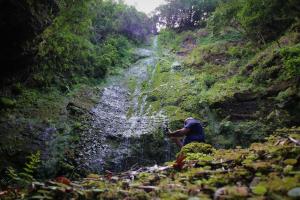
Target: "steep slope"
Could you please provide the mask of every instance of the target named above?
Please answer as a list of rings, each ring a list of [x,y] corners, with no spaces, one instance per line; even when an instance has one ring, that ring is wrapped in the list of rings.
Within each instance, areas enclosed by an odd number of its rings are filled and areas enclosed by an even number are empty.
[[[115,171],[123,171],[129,169],[133,166],[151,165],[168,161],[173,153],[165,146],[170,146],[169,141],[164,140],[164,136],[160,128],[166,123],[167,119],[161,111],[153,114],[149,115],[147,109],[145,109],[147,96],[147,91],[142,92],[142,87],[152,81],[152,74],[155,69],[157,63],[156,50],[157,37],[156,36],[152,50],[142,49],[137,49],[135,54],[142,58],[133,64],[120,75],[110,77],[101,91],[100,97],[96,106],[90,111],[91,115],[90,123],[85,125],[80,134],[80,140],[76,152],[76,158],[78,169],[84,170],[88,172],[100,173],[106,170]]]
[[[261,140],[278,128],[295,126],[299,125],[299,77],[296,71],[299,55],[299,32],[289,32],[277,42],[271,43],[267,46],[259,48],[245,38],[238,32],[230,31],[216,37],[206,29],[201,29],[197,31],[177,33],[173,31],[162,32],[160,36],[160,43],[162,47],[162,56],[157,68],[153,84],[148,86],[153,90],[149,95],[149,103],[153,112],[164,107],[171,120],[171,128],[179,128],[186,117],[192,116],[200,119],[205,124],[208,142],[219,147],[247,146],[253,142]]]

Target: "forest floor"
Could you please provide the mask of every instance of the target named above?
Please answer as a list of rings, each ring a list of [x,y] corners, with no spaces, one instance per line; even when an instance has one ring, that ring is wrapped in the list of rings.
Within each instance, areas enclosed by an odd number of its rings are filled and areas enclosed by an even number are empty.
[[[179,154],[176,161],[167,163],[163,166],[146,167],[119,173],[114,173],[107,171],[105,175],[91,174],[85,178],[75,181],[71,181],[65,177],[61,177],[45,182],[33,182],[28,190],[16,190],[10,189],[6,191],[2,191],[0,195],[1,199],[12,199],[25,197],[29,199],[130,199],[138,200],[149,199],[237,199],[299,199],[300,184],[299,161],[300,150],[298,134],[300,129],[290,129],[288,130],[280,130],[275,134],[280,135],[289,135],[288,137],[274,136],[269,137],[265,143],[254,143],[248,148],[239,148],[227,150],[222,149],[216,150],[211,145],[202,143],[192,143],[184,147]]]

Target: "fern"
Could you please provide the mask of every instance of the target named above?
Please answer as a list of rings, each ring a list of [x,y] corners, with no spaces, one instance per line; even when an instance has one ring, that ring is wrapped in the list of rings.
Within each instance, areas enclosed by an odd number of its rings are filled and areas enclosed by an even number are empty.
[[[32,154],[26,158],[28,159],[27,161],[21,172],[17,172],[13,167],[9,167],[7,170],[7,174],[10,179],[9,183],[10,182],[11,182],[21,187],[25,187],[35,180],[35,179],[33,176],[34,173],[39,166],[40,162],[40,152],[38,151],[34,154]]]
[[[26,173],[32,175],[34,172],[38,167],[40,163],[40,153],[38,150],[37,153],[33,154],[32,153],[29,157],[28,155],[28,161],[29,162],[25,163],[25,167],[23,169]]]

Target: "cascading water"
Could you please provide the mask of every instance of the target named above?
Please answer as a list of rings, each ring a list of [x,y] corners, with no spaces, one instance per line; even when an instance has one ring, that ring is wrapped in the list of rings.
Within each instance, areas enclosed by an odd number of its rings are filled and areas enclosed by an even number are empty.
[[[92,111],[93,117],[90,130],[82,133],[79,153],[77,163],[84,168],[94,172],[100,172],[107,169],[117,171],[128,169],[134,162],[139,163],[139,161],[148,160],[144,155],[143,147],[136,149],[137,143],[142,142],[149,142],[147,141],[138,141],[142,139],[143,135],[152,134],[157,131],[162,124],[166,122],[166,117],[160,112],[154,115],[147,114],[146,105],[147,91],[142,95],[142,86],[144,82],[151,82],[157,62],[157,58],[154,51],[143,49],[137,49],[137,53],[144,57],[132,66],[121,76],[115,77],[110,80],[108,85],[103,89],[100,101]],[[131,92],[127,84],[128,80],[135,80],[135,88]],[[170,151],[169,143],[165,139],[164,144],[163,151]],[[164,152],[164,161],[170,160],[170,152]],[[157,38],[155,38],[153,44],[154,50],[157,46]],[[138,152],[139,157],[133,157],[133,151]]]

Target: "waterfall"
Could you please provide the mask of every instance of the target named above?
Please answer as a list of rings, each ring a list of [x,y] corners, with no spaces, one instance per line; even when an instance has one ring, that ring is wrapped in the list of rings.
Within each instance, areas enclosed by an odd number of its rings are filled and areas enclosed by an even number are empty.
[[[83,166],[90,171],[95,172],[100,172],[106,169],[120,171],[128,168],[130,164],[139,160],[148,160],[144,155],[143,147],[139,147],[138,143],[145,144],[143,140],[143,135],[152,134],[158,131],[162,124],[166,122],[166,118],[162,112],[149,116],[146,107],[147,92],[143,92],[143,83],[152,81],[154,73],[156,69],[157,59],[155,52],[157,45],[157,36],[153,41],[153,50],[143,49],[137,49],[137,53],[141,54],[144,58],[138,61],[126,70],[122,75],[115,77],[111,77],[106,86],[102,91],[101,97],[98,103],[92,110],[93,116],[90,130],[82,133],[82,139],[79,147],[78,164]],[[170,146],[169,141],[165,139],[163,147],[165,156],[164,161],[170,160]],[[129,91],[128,80],[134,80],[135,86],[133,91]],[[138,153],[139,158],[132,158],[132,152]]]

